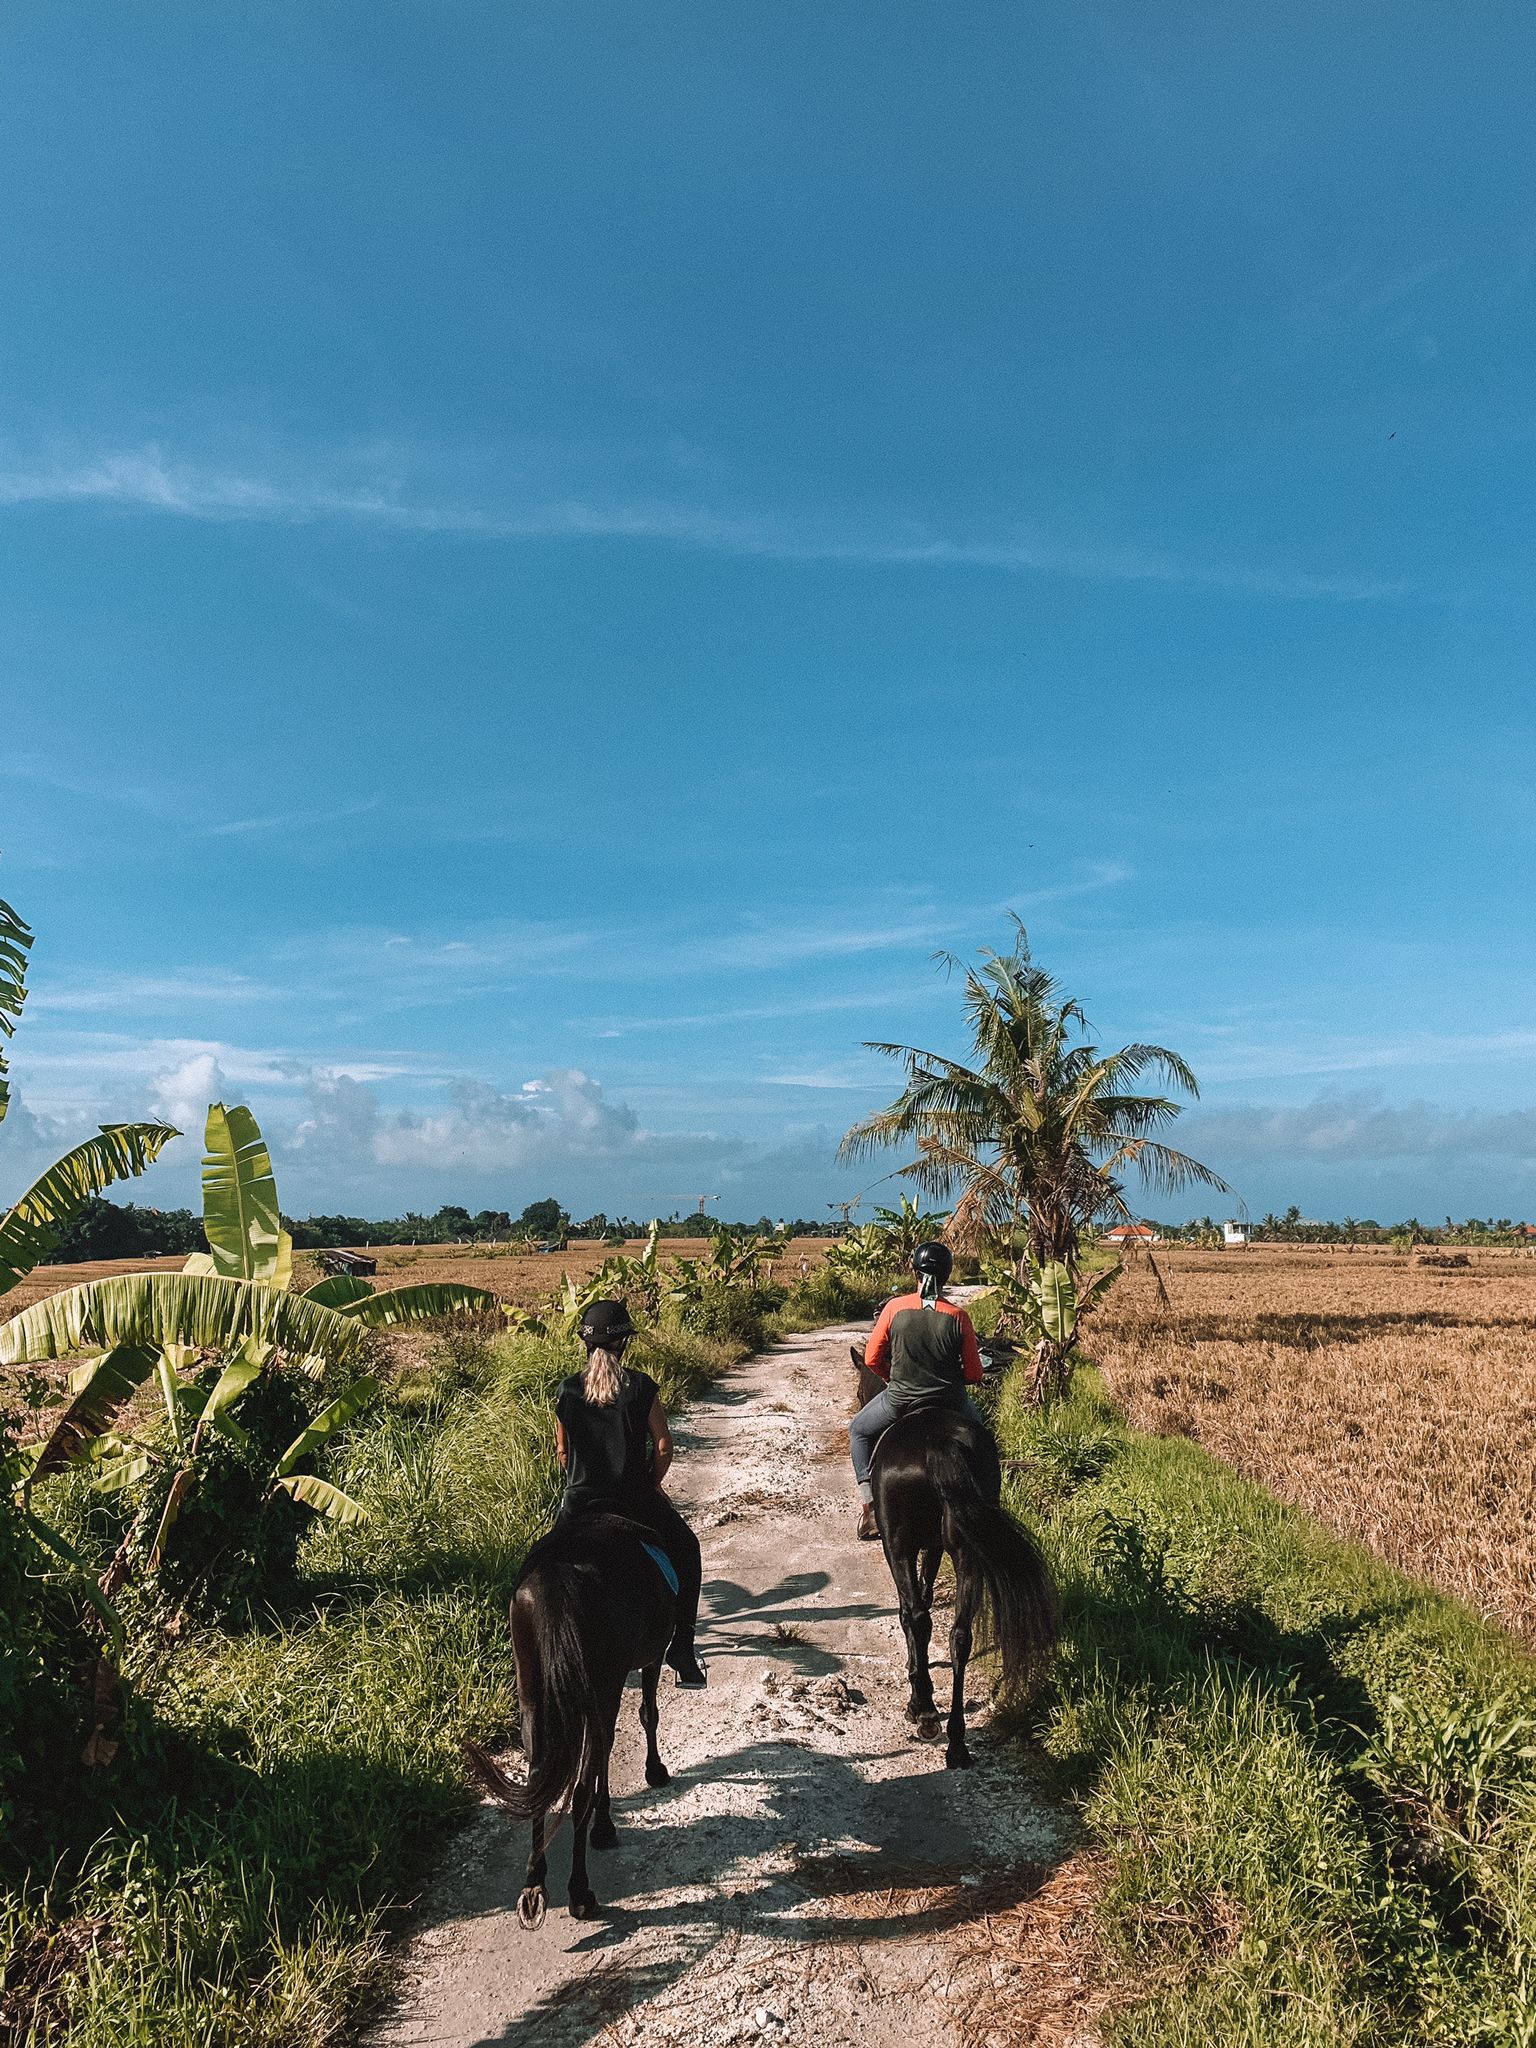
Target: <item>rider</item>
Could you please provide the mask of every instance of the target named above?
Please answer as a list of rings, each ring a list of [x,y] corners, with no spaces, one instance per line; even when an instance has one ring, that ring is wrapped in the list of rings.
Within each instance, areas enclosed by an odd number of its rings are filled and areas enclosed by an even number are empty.
[[[962,1409],[985,1429],[985,1422],[966,1396],[965,1387],[982,1383],[983,1369],[976,1333],[964,1309],[944,1298],[943,1290],[953,1266],[952,1252],[940,1241],[926,1241],[915,1246],[911,1263],[919,1283],[917,1291],[891,1299],[880,1312],[863,1358],[869,1369],[887,1383],[886,1389],[863,1406],[849,1423],[850,1450],[862,1504],[857,1534],[866,1541],[878,1536],[870,1474],[876,1440],[898,1417],[917,1408]]]
[[[567,1480],[559,1515],[563,1519],[593,1512],[615,1513],[638,1523],[655,1536],[677,1575],[677,1620],[667,1659],[682,1689],[701,1689],[708,1680],[693,1648],[702,1573],[699,1543],[688,1525],[659,1489],[673,1458],[674,1444],[656,1383],[644,1373],[623,1363],[623,1352],[635,1329],[624,1302],[600,1299],[587,1306],[578,1330],[588,1356],[585,1369],[564,1379],[556,1396],[556,1451]]]

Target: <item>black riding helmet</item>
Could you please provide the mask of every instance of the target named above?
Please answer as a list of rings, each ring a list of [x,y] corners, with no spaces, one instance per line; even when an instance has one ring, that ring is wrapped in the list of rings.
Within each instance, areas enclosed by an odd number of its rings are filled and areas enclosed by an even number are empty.
[[[586,1349],[611,1349],[635,1334],[635,1328],[625,1304],[621,1300],[601,1299],[589,1304],[581,1318],[578,1333]]]
[[[932,1277],[941,1290],[948,1281],[953,1267],[953,1255],[948,1246],[939,1241],[929,1240],[918,1244],[913,1251],[911,1263],[914,1271],[920,1278]]]

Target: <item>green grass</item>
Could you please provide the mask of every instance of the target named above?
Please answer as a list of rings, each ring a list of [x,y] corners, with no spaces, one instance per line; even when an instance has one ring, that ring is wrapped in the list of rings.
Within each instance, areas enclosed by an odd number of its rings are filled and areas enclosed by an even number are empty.
[[[1536,2043],[1536,1718],[1536,1667],[1499,1631],[1278,1503],[1185,1440],[1149,1437],[1126,1428],[1086,1367],[1068,1400],[1043,1417],[1025,1407],[1016,1371],[997,1414],[1012,1507],[1040,1531],[1063,1588],[1067,1630],[1040,1731],[1108,1861],[1103,1920],[1130,1996],[1109,2026],[1109,2039],[1143,2048],[1256,2044],[1333,2048]]]
[[[488,1341],[460,1334],[443,1341],[345,1441],[337,1472],[372,1514],[354,1531],[316,1523],[303,1544],[299,1596],[256,1627],[183,1639],[130,1711],[121,1752],[108,1769],[19,1788],[20,1833],[0,1848],[0,2036],[28,2048],[65,2039],[82,2048],[307,2048],[345,2040],[384,1975],[383,1943],[393,1906],[418,1884],[445,1831],[474,1804],[459,1762],[459,1738],[508,1730],[516,1709],[505,1605],[528,1542],[546,1525],[557,1494],[549,1412],[554,1385],[577,1361],[571,1348],[521,1337]],[[675,1406],[741,1352],[739,1346],[669,1331],[636,1345],[635,1356]]]

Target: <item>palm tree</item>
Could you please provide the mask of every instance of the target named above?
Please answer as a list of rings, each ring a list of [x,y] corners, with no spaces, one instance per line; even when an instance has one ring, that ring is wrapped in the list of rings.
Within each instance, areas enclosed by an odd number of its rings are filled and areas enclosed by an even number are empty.
[[[1231,1193],[1219,1175],[1162,1139],[1183,1105],[1167,1096],[1135,1092],[1144,1075],[1153,1075],[1196,1097],[1196,1078],[1180,1056],[1161,1046],[1136,1043],[1106,1054],[1089,1042],[1083,1009],[1032,959],[1023,925],[1015,918],[1016,940],[1007,955],[984,953],[980,969],[965,968],[951,955],[938,956],[965,978],[965,1006],[974,1047],[973,1065],[899,1043],[870,1045],[905,1066],[908,1081],[898,1099],[854,1126],[844,1138],[840,1154],[855,1159],[898,1144],[914,1143],[917,1157],[901,1171],[933,1200],[959,1196],[953,1231],[1013,1247],[1022,1229],[1027,1248],[1019,1273],[1062,1265],[1078,1286],[1083,1232],[1103,1217],[1133,1220],[1121,1179],[1133,1167],[1148,1187],[1169,1195],[1198,1184]],[[1042,1359],[1041,1383],[1060,1382],[1069,1343],[1055,1342],[1051,1361]]]

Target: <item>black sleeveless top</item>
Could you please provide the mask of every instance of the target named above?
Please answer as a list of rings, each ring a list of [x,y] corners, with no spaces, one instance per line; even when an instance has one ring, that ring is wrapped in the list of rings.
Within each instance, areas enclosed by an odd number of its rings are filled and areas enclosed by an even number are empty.
[[[622,1370],[620,1390],[614,1402],[601,1406],[587,1402],[582,1374],[572,1374],[561,1383],[554,1408],[565,1433],[567,1452],[567,1484],[561,1511],[568,1512],[608,1505],[617,1507],[648,1495],[654,1487],[649,1449],[649,1416],[659,1393],[656,1383],[643,1372],[627,1367]]]

